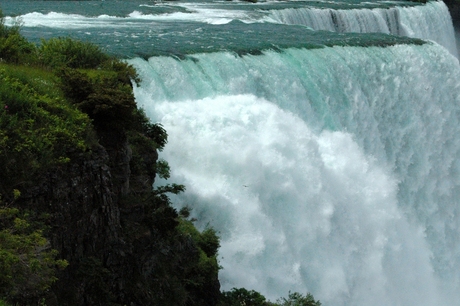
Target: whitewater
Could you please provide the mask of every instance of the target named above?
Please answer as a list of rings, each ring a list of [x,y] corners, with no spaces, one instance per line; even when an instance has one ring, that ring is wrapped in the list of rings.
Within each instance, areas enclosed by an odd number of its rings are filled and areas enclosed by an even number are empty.
[[[168,144],[160,154],[171,166],[171,178],[167,181],[157,179],[155,186],[173,182],[186,185],[187,191],[171,198],[176,208],[189,207],[198,228],[214,227],[221,238],[219,279],[223,290],[242,287],[257,290],[273,301],[291,291],[310,292],[326,306],[409,305],[457,305],[460,298],[460,106],[460,70],[451,18],[444,2],[429,2],[423,6],[410,2],[311,2],[307,1],[246,3],[242,2],[175,2],[154,4],[140,2],[118,3],[89,1],[86,9],[72,2],[62,2],[62,8],[32,1],[16,6],[1,6],[11,24],[16,15],[22,18],[24,32],[31,40],[66,35],[95,42],[114,54],[123,54],[137,70],[143,82],[134,88],[136,100],[154,122],[160,122],[168,132]]]
[[[221,235],[221,281],[225,289],[237,285],[258,290],[273,298],[289,290],[304,291],[306,287],[327,305],[454,305],[459,274],[451,268],[458,266],[457,234],[457,229],[458,178],[459,130],[458,105],[459,73],[457,60],[438,46],[397,46],[388,48],[337,47],[310,51],[293,49],[240,58],[230,54],[195,55],[193,60],[180,61],[162,58],[150,58],[148,64],[135,59],[131,62],[139,69],[144,85],[136,89],[136,97],[151,117],[163,124],[169,134],[169,143],[162,155],[172,165],[172,180],[187,185],[187,192],[175,200],[179,207],[188,205],[201,226],[213,226]]]

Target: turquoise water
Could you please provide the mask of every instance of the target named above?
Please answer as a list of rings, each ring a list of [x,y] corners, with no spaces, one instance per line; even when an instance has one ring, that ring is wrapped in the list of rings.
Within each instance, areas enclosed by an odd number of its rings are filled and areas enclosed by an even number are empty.
[[[183,1],[172,2],[112,1],[97,2],[8,1],[1,4],[9,24],[16,15],[22,20],[24,35],[38,42],[41,37],[70,36],[95,42],[110,52],[125,57],[138,71],[143,83],[135,89],[135,99],[153,121],[162,123],[169,135],[169,142],[161,155],[171,166],[171,181],[188,186],[184,194],[173,198],[175,207],[190,206],[198,227],[213,226],[221,236],[220,263],[223,267],[219,276],[224,291],[238,286],[256,290],[273,300],[291,291],[310,292],[325,305],[335,306],[400,305],[457,305],[460,298],[460,138],[460,70],[450,16],[443,1],[421,5],[410,2],[368,1],[269,1],[260,3]]]

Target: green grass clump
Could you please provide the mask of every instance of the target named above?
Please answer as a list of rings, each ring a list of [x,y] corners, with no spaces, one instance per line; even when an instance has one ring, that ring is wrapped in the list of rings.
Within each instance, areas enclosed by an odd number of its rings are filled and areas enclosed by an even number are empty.
[[[96,68],[111,58],[98,47],[96,45],[68,38],[52,38],[48,40],[42,40],[41,45],[38,50],[40,62],[49,67],[56,68],[62,67],[77,68]]]

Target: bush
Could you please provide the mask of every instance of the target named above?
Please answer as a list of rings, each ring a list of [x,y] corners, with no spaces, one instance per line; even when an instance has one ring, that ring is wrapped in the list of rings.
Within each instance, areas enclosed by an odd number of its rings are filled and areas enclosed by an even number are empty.
[[[250,291],[244,288],[232,288],[232,291],[223,292],[221,300],[219,306],[267,306],[272,305],[268,302],[267,302],[265,297],[258,292],[251,290]]]
[[[232,288],[232,291],[223,292],[218,306],[321,306],[320,301],[315,301],[314,297],[309,293],[305,296],[297,292],[293,293],[289,292],[288,298],[282,298],[278,299],[276,303],[268,302],[265,297],[258,292],[253,290],[249,291],[244,288]]]
[[[91,305],[110,305],[109,301],[111,301],[114,299],[110,289],[107,285],[108,281],[111,277],[110,272],[107,268],[105,268],[101,261],[94,257],[88,257],[84,258],[81,258],[78,266],[78,270],[76,274],[78,282],[80,282],[83,284],[81,289],[85,291],[91,298],[86,302]]]
[[[58,279],[55,276],[56,268],[64,268],[69,264],[64,260],[56,260],[57,251],[52,249],[48,241],[43,235],[41,229],[33,226],[28,219],[28,214],[21,213],[18,209],[6,207],[0,204],[0,296],[11,302],[24,303],[25,301],[36,300]]]
[[[27,41],[20,33],[20,23],[16,23],[13,27],[7,27],[4,23],[4,17],[0,9],[0,61],[12,63],[30,63],[34,62],[36,53],[36,49],[35,45]]]
[[[61,87],[66,97],[93,120],[93,124],[99,131],[106,130],[113,132],[123,133],[134,129],[147,135],[155,133],[158,130],[155,125],[150,124],[146,118],[137,108],[132,89],[131,78],[137,77],[133,71],[131,66],[113,60],[106,63],[106,67],[111,67],[117,70],[85,70],[63,67],[57,73],[61,80]],[[161,140],[162,135],[156,137]]]
[[[38,50],[40,55],[39,58],[41,63],[48,67],[55,68],[67,67],[72,68],[97,68],[111,58],[106,54],[97,46],[93,44],[76,40],[69,38],[52,38],[48,40],[42,40],[41,45]]]
[[[277,301],[278,305],[283,306],[321,306],[321,305],[320,301],[315,301],[314,297],[310,293],[306,293],[308,294],[304,296],[302,294],[295,292],[293,293],[289,292],[288,298],[281,298],[281,299]]]
[[[5,301],[1,299],[0,300],[0,306],[10,306],[10,304],[9,304]]]
[[[218,249],[220,244],[219,239],[214,229],[208,228],[201,232],[198,231],[191,221],[180,218],[178,230],[182,237],[190,239],[198,252],[198,256],[194,258],[189,259],[191,264],[184,272],[185,287],[188,293],[188,298],[187,305],[192,306],[199,306],[214,305],[218,302],[220,293],[218,283],[218,275],[219,267],[217,257]]]
[[[134,114],[135,118],[135,123],[134,130],[138,131],[150,139],[154,141],[157,150],[162,151],[164,147],[167,143],[167,138],[168,136],[166,131],[161,124],[157,123],[151,123],[149,119],[146,115],[144,109],[136,109]]]
[[[51,96],[40,92],[44,87],[37,91],[28,77],[18,78],[14,76],[16,69],[15,67],[4,66],[0,71],[0,191],[7,200],[11,200],[12,190],[30,182],[35,175],[52,167],[69,161],[70,152],[82,152],[87,149],[86,138],[92,128],[88,117],[66,102],[59,96]],[[48,79],[42,79],[41,84]]]

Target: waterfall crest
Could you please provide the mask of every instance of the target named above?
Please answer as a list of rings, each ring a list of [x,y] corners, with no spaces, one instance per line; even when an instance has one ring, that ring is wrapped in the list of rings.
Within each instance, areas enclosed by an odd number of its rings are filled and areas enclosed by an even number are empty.
[[[372,32],[391,34],[401,36],[406,36],[434,41],[447,48],[453,55],[457,56],[454,32],[452,21],[448,8],[442,1],[431,1],[424,5],[403,7],[405,6],[399,6],[391,8],[355,9],[336,9],[304,8],[291,8],[280,10],[274,10],[270,12],[269,18],[277,22],[288,24],[298,24],[307,26],[315,30],[324,30],[345,33],[355,32],[360,33],[374,33]]]

